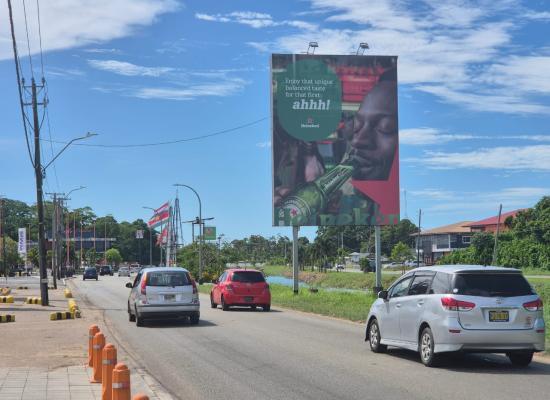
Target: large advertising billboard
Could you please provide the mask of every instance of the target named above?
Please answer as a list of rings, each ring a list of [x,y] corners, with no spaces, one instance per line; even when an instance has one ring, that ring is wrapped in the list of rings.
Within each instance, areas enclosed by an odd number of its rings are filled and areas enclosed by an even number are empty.
[[[374,225],[390,225],[399,222],[399,166],[398,143],[397,70],[397,56],[308,55],[273,54],[271,62],[272,82],[273,214],[273,226]]]

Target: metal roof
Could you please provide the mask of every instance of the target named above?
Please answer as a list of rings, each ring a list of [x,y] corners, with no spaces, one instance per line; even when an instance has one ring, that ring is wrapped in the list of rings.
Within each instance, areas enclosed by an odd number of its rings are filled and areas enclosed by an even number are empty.
[[[412,271],[439,271],[449,273],[463,272],[467,271],[502,272],[514,272],[521,273],[521,270],[513,268],[494,266],[470,265],[438,265],[427,267],[422,267],[411,270]]]
[[[468,223],[466,226],[471,227],[480,227],[490,225],[497,225],[498,215],[496,216],[490,217],[485,219],[473,222]],[[502,213],[500,219],[499,224],[503,224],[508,217],[510,216],[515,217],[520,211],[524,211],[526,209],[516,209],[518,210],[511,211],[504,213]]]

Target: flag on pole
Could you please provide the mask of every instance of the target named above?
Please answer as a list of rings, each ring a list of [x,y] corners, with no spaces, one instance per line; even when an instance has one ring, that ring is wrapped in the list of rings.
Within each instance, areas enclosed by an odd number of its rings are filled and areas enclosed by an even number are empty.
[[[167,240],[168,232],[168,231],[167,227],[165,227],[157,238],[157,240],[156,244],[158,245],[165,244]]]
[[[152,218],[148,221],[148,225],[150,228],[154,228],[158,226],[164,222],[169,219],[169,202],[167,202],[153,212],[155,213],[154,214]]]

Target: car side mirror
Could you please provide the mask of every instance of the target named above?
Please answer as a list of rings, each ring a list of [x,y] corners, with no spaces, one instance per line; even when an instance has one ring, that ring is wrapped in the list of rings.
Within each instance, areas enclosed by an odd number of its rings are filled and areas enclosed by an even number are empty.
[[[388,298],[388,292],[387,290],[383,290],[379,292],[378,293],[378,298],[382,298],[380,299],[387,300]]]
[[[133,286],[134,285],[130,282],[129,282],[124,285],[128,288],[132,288]]]

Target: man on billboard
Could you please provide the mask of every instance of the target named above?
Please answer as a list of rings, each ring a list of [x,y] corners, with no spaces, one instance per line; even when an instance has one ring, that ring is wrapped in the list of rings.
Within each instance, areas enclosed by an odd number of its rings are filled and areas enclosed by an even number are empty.
[[[327,56],[331,69],[337,71],[341,83],[342,98],[338,124],[329,136],[320,140],[300,140],[295,127],[280,120],[280,92],[274,100],[273,150],[274,154],[274,226],[298,225],[381,225],[398,223],[399,217],[397,88],[397,75],[394,63],[386,63],[385,68],[379,65],[374,68],[355,67],[351,68],[345,66],[348,56]],[[355,64],[364,60],[370,65],[368,60],[353,57]],[[282,84],[279,78],[277,91]],[[296,83],[300,79],[290,79]],[[309,125],[301,123],[301,128]],[[294,133],[288,131],[294,128]],[[316,82],[320,80],[306,80]]]

